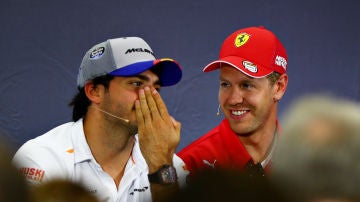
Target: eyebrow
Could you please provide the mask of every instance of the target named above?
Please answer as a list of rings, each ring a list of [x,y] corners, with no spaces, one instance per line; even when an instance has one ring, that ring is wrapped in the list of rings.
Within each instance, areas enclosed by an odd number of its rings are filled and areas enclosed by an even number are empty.
[[[249,81],[253,81],[257,78],[253,78],[247,75],[244,75],[247,77],[241,80]],[[224,78],[221,74],[219,77],[219,80],[223,80],[228,81],[228,79]]]

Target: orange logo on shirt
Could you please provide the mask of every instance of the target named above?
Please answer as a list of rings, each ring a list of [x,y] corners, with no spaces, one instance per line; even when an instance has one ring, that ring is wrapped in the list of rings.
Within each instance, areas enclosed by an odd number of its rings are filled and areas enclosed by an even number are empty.
[[[20,173],[22,173],[25,177],[27,179],[34,180],[32,181],[37,181],[41,182],[44,176],[45,172],[44,170],[33,168],[22,167],[21,169],[20,167]]]
[[[68,149],[66,152],[71,154],[74,153],[74,149]]]

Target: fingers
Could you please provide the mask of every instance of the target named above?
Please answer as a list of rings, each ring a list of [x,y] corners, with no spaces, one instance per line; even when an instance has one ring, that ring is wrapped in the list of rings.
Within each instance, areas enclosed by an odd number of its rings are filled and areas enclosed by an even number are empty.
[[[157,89],[152,88],[152,92],[153,98],[155,101],[160,114],[160,116],[164,118],[169,116],[167,108],[159,93],[155,90]]]
[[[144,89],[145,93],[145,95],[148,107],[149,108],[153,119],[155,120],[161,117],[159,113],[157,104],[154,99],[153,96],[153,92],[157,92],[156,91],[154,88],[150,89],[147,85]]]
[[[177,121],[171,116],[170,117],[170,118],[173,124],[174,128],[178,131],[180,131],[181,127],[181,123]]]
[[[140,127],[144,125],[144,121],[143,114],[141,109],[140,102],[141,101],[137,100],[136,99],[135,104],[136,113],[138,125]]]
[[[140,89],[139,92],[139,97],[140,107],[142,114],[144,118],[144,122],[147,123],[151,122],[152,118],[148,105],[147,99],[145,93],[144,89]]]
[[[171,116],[169,116],[171,121],[173,125],[176,130],[176,131],[180,132],[181,128],[181,123],[177,121]]]
[[[169,120],[169,116],[167,108],[159,93],[157,92],[155,88],[152,87],[150,88],[146,86],[144,89],[140,89],[139,92],[140,108],[144,116],[145,122],[149,121],[152,119],[156,120],[157,119],[162,118],[162,119],[167,121]]]

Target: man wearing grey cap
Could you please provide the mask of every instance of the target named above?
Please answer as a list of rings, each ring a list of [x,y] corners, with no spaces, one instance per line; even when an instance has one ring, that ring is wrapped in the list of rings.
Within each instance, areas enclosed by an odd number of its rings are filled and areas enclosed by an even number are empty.
[[[125,37],[105,41],[92,47],[85,55],[80,66],[77,82],[79,91],[70,104],[73,108],[73,122],[66,123],[51,130],[43,135],[28,141],[18,150],[13,159],[14,163],[24,175],[30,183],[35,184],[57,178],[63,178],[80,183],[102,201],[155,201],[184,182],[187,173],[183,161],[178,157],[174,153],[180,139],[180,130],[181,124],[170,116],[164,103],[158,92],[161,86],[170,86],[179,82],[182,76],[182,72],[178,63],[171,59],[156,59],[153,52],[149,46],[143,39],[136,37]]]

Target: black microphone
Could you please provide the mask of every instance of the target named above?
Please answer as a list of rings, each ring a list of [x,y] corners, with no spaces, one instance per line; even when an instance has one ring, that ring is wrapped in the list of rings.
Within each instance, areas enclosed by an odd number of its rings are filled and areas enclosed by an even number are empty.
[[[98,110],[108,115],[123,121],[127,123],[131,122],[130,121],[130,120],[123,118],[117,116],[110,113],[99,108],[95,106],[91,106]]]

